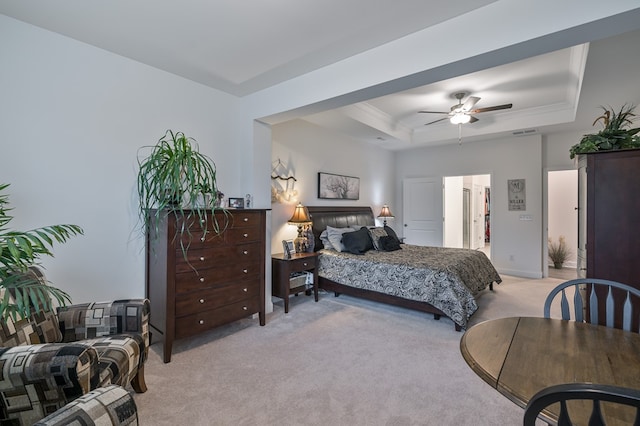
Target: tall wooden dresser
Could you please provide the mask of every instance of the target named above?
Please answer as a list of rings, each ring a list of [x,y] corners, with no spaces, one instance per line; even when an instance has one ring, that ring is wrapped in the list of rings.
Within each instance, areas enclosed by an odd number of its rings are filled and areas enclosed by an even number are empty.
[[[582,277],[608,279],[621,282],[640,289],[640,193],[637,175],[640,168],[640,149],[628,150],[608,151],[582,155],[578,157],[578,273]],[[616,304],[622,304],[624,300],[616,298]],[[639,312],[640,306],[634,306],[634,312]],[[603,311],[598,318],[605,318]],[[640,301],[633,301],[635,305],[640,305]],[[607,295],[600,295],[604,299]]]
[[[196,213],[189,217],[190,210],[185,210],[184,217],[171,213],[150,224],[146,245],[146,292],[151,304],[150,323],[155,336],[163,340],[163,355],[165,363],[170,362],[174,340],[194,335],[224,324],[258,313],[260,325],[265,325],[265,242],[266,210],[258,209],[229,210],[228,228],[220,234],[213,232],[213,216],[209,215],[206,235]],[[226,221],[222,212],[216,212],[215,219],[220,225]],[[182,233],[177,232],[183,225],[190,231]]]

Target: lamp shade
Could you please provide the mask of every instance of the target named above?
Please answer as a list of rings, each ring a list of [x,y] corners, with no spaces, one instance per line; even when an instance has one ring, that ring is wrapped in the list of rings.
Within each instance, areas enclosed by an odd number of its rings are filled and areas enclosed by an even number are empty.
[[[291,218],[289,219],[288,223],[297,225],[302,224],[306,224],[311,222],[307,209],[300,202],[295,208],[294,212]]]
[[[394,218],[394,216],[391,212],[388,206],[389,205],[383,205],[380,214],[377,216],[380,218]]]

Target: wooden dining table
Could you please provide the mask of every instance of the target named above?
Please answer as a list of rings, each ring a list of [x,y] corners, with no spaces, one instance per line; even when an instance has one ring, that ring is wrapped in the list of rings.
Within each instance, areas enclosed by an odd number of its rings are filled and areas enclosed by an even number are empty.
[[[546,387],[557,384],[579,382],[605,384],[640,389],[640,334],[597,325],[557,319],[526,317],[509,317],[482,322],[469,328],[461,338],[460,349],[463,357],[474,372],[499,392],[518,405],[524,408],[533,395]],[[604,412],[611,420],[611,424],[631,424],[634,412],[626,407],[606,406]],[[554,407],[543,412],[543,419],[554,423],[558,414]],[[590,413],[590,406],[577,404],[575,410]]]

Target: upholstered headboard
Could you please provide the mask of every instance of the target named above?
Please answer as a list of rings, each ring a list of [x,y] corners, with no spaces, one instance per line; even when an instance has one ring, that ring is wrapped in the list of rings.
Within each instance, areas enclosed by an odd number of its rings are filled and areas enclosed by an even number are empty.
[[[370,207],[366,206],[338,207],[334,206],[306,206],[312,221],[312,229],[315,240],[315,251],[319,250],[323,248],[323,244],[319,237],[321,232],[326,229],[327,225],[337,228],[343,228],[358,225],[367,226],[371,226],[375,225],[373,213]]]

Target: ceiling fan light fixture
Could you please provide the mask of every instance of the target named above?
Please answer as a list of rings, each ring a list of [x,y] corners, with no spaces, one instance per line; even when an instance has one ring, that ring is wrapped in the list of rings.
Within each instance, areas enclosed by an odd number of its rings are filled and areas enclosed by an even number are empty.
[[[450,118],[450,122],[453,124],[465,124],[470,122],[471,116],[467,114],[463,113],[456,113]]]

